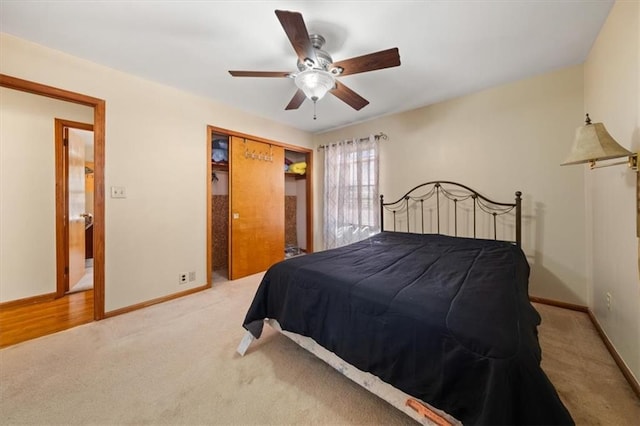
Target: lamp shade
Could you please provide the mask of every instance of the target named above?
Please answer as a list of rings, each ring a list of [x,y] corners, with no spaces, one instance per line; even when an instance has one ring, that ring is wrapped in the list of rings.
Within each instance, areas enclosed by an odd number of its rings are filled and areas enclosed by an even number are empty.
[[[587,124],[576,129],[575,137],[570,155],[561,165],[568,165],[586,163],[602,160],[605,160],[634,155],[634,154],[618,144],[607,131],[603,123],[595,123],[591,124],[587,114]]]
[[[295,77],[295,85],[305,93],[306,97],[315,102],[325,96],[327,92],[335,87],[335,79],[333,75],[327,71],[316,69],[308,69],[301,72]]]

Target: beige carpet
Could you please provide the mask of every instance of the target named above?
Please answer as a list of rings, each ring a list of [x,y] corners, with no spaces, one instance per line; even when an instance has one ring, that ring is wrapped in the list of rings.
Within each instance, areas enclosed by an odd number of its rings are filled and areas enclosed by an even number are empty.
[[[587,314],[539,304],[533,304],[543,317],[539,337],[543,351],[542,366],[556,388],[573,417],[577,425],[611,425],[634,426],[640,425],[640,401],[633,392],[600,338]]]
[[[244,358],[234,353],[243,332],[241,324],[261,275],[255,275],[244,279],[222,283],[209,290],[141,310],[13,346],[0,351],[0,424],[88,424],[109,425],[132,424],[384,424],[413,424],[412,420],[356,385],[282,336],[265,327],[265,336],[252,345]],[[544,318],[541,334],[545,359],[544,364],[578,424],[603,425],[635,425],[640,417],[640,405],[595,334],[586,315],[538,305]]]

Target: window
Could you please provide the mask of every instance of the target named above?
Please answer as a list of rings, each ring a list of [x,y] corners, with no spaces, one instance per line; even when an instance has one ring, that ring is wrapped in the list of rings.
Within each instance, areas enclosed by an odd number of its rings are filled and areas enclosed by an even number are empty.
[[[379,202],[378,183],[378,141],[373,137],[362,140],[347,141],[325,147],[325,179],[324,232],[325,248],[334,248],[364,239],[378,232],[379,228],[378,207]]]

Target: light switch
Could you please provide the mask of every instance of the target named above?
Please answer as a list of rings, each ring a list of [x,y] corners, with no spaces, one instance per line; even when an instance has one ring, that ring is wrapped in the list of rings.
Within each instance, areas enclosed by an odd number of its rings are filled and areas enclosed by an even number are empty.
[[[239,213],[235,212],[232,215],[233,219],[239,219]]]
[[[119,186],[112,186],[111,189],[111,198],[126,198],[126,192],[125,187]]]

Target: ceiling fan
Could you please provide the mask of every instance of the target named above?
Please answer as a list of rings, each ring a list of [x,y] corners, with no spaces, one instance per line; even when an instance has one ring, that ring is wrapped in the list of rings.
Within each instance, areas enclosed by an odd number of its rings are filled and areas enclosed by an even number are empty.
[[[321,35],[315,34],[309,35],[305,23],[301,14],[297,12],[277,10],[275,12],[282,26],[298,57],[297,66],[298,72],[254,71],[228,71],[233,77],[284,77],[293,78],[298,89],[285,109],[290,110],[299,108],[307,97],[315,103],[329,92],[356,110],[360,110],[368,104],[367,100],[336,79],[338,77],[393,67],[401,65],[398,48],[393,48],[336,62],[331,57],[326,51],[322,50],[325,40]]]

